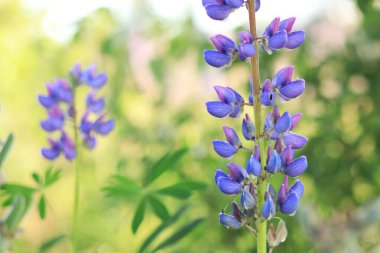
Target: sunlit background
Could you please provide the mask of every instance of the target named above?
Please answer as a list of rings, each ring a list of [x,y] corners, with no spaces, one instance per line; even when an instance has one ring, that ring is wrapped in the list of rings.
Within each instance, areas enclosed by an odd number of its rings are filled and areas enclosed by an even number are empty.
[[[220,193],[212,179],[216,168],[226,169],[226,161],[217,157],[211,146],[211,140],[223,138],[222,125],[240,127],[240,122],[231,119],[221,120],[208,116],[203,103],[214,98],[213,85],[228,85],[240,91],[247,97],[249,69],[246,64],[236,63],[232,68],[220,70],[212,68],[203,62],[202,49],[212,48],[208,40],[211,35],[222,33],[236,38],[236,32],[247,28],[247,12],[243,7],[222,23],[208,19],[200,0],[106,0],[102,1],[92,0],[1,0],[0,7],[0,138],[11,132],[15,134],[15,143],[3,169],[9,181],[34,185],[30,173],[41,171],[50,166],[63,169],[61,180],[46,191],[48,205],[46,221],[41,220],[35,207],[30,210],[13,245],[13,252],[38,252],[40,245],[51,237],[70,232],[72,206],[73,178],[72,164],[61,159],[51,164],[40,156],[40,148],[47,145],[46,136],[38,124],[46,115],[37,100],[37,95],[45,92],[45,84],[57,77],[67,77],[69,69],[78,61],[85,67],[95,62],[99,70],[109,73],[109,82],[103,93],[107,99],[108,114],[117,119],[117,127],[108,138],[102,138],[94,151],[84,153],[82,171],[82,183],[79,238],[81,252],[137,252],[144,240],[161,221],[149,211],[135,236],[131,231],[131,220],[137,206],[135,201],[117,201],[106,198],[102,189],[112,174],[125,175],[140,184],[148,164],[165,154],[183,148],[189,149],[184,158],[157,181],[155,187],[166,186],[184,179],[198,180],[208,185],[207,189],[194,193],[188,200],[164,199],[171,215],[184,205],[189,205],[188,210],[181,218],[182,223],[200,217],[206,218],[198,227],[181,240],[160,252],[255,252],[255,239],[246,231],[227,230],[218,223],[218,213],[232,200]],[[257,14],[260,33],[275,16],[283,18],[297,16],[295,28],[307,30],[307,41],[300,49],[261,56],[261,80],[269,78],[280,68],[293,63],[296,68],[296,76],[304,78],[307,83],[306,94],[285,106],[292,113],[299,111],[305,115],[296,131],[310,138],[306,148],[300,151],[308,155],[309,169],[302,177],[306,187],[300,209],[294,218],[283,217],[288,226],[289,238],[274,252],[380,252],[380,114],[378,110],[380,103],[380,0],[326,0],[317,1],[293,0],[262,0],[261,10]],[[69,252],[68,239],[49,252]],[[244,164],[247,156],[239,155],[233,160]],[[158,237],[163,238],[177,229],[171,228]],[[281,177],[274,177],[273,184],[278,184]]]

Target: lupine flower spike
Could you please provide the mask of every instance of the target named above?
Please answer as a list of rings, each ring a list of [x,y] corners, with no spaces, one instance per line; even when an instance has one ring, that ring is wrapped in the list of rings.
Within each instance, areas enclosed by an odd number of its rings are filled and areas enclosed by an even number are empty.
[[[41,105],[47,110],[48,118],[41,121],[41,126],[46,132],[51,133],[60,132],[58,140],[52,137],[48,137],[49,147],[41,150],[42,155],[47,159],[54,160],[63,154],[67,160],[75,160],[77,147],[69,133],[73,131],[71,121],[81,121],[76,123],[79,127],[74,131],[79,131],[83,142],[88,149],[93,149],[96,145],[96,135],[106,135],[114,129],[115,123],[113,119],[106,120],[106,116],[104,112],[105,108],[105,102],[104,98],[98,95],[98,90],[102,88],[107,82],[107,75],[104,73],[97,74],[95,64],[83,71],[79,64],[75,64],[70,73],[72,81],[71,85],[65,79],[56,79],[55,82],[46,85],[47,95],[39,95],[38,99]],[[74,90],[83,84],[87,84],[89,90],[88,94],[84,100],[85,104],[85,108],[81,117],[77,117],[77,108],[74,108],[75,103]]]
[[[271,77],[266,78],[264,82],[260,83],[257,52],[259,43],[266,53],[270,54],[283,49],[294,49],[302,45],[305,39],[305,32],[293,29],[296,19],[293,17],[282,20],[277,16],[265,29],[264,34],[259,38],[255,33],[256,28],[251,31],[242,31],[237,34],[238,42],[220,34],[210,37],[214,50],[204,50],[204,60],[213,67],[230,67],[234,61],[238,59],[251,65],[250,90],[247,104],[240,94],[231,87],[219,86],[214,87],[219,100],[206,103],[207,111],[216,118],[238,118],[243,114],[245,106],[254,106],[254,117],[245,112],[241,121],[241,133],[244,139],[240,138],[237,132],[232,127],[223,126],[225,140],[213,140],[214,151],[220,156],[232,160],[241,152],[251,152],[244,167],[231,161],[228,162],[228,174],[220,169],[216,170],[215,177],[215,183],[221,192],[228,195],[239,195],[240,203],[232,202],[230,215],[223,210],[219,215],[219,222],[227,228],[237,229],[246,227],[258,237],[257,245],[258,253],[266,253],[266,239],[267,233],[269,245],[272,249],[285,241],[287,234],[285,222],[280,219],[275,231],[273,223],[269,226],[269,232],[266,231],[266,223],[279,213],[290,216],[294,215],[299,208],[304,189],[304,185],[299,177],[306,171],[308,164],[306,156],[295,157],[295,150],[303,148],[308,142],[307,138],[294,132],[297,125],[302,117],[302,113],[292,113],[288,111],[280,112],[277,102],[285,102],[299,97],[305,90],[305,80],[295,77],[295,66],[285,66]],[[260,0],[202,0],[203,5],[209,17],[216,20],[224,20],[236,10],[245,5],[250,14],[260,10]],[[56,123],[56,127],[60,127],[61,118],[59,112],[52,111],[49,115],[49,120]],[[283,174],[283,180],[281,185],[271,185],[270,180],[273,174]],[[250,27],[257,24],[253,15],[249,15]],[[267,112],[264,123],[261,114],[263,107]],[[290,187],[288,182],[294,178],[297,178]],[[91,96],[92,103],[96,103],[96,98]]]

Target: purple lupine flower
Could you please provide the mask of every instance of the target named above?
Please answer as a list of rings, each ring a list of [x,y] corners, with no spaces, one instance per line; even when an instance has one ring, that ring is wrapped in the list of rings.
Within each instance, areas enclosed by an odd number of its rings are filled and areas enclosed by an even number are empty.
[[[236,194],[240,192],[242,187],[241,183],[238,182],[233,179],[220,170],[217,170],[215,176],[215,180],[217,185],[221,192],[222,192],[229,195]]]
[[[275,124],[274,129],[278,134],[283,133],[289,131],[292,125],[292,121],[289,112],[285,112],[278,120]]]
[[[294,70],[294,66],[290,66],[282,69],[278,71],[275,75],[272,80],[272,83],[275,85],[279,92],[279,96],[284,100],[287,101],[291,99],[293,99],[297,97],[303,93],[305,89],[305,80],[301,79],[293,80],[292,82],[292,77]]]
[[[251,57],[255,54],[256,50],[255,46],[253,44],[253,38],[250,32],[248,31],[241,31],[243,32],[239,32],[238,36],[240,41],[240,43],[237,47],[238,53],[238,57],[243,61],[245,61],[247,58]]]
[[[223,141],[217,140],[213,141],[214,147],[215,152],[219,155],[225,158],[229,158],[235,154],[242,146],[242,144],[240,140],[235,131],[231,128],[224,126],[223,128],[227,141]]]
[[[91,91],[88,95],[86,99],[86,105],[88,109],[92,112],[97,113],[103,110],[105,105],[105,101],[104,98],[100,97],[101,98],[96,98],[96,93],[95,91]]]
[[[239,8],[244,4],[244,0],[202,0],[202,3],[206,10],[207,15],[211,18],[215,20],[222,20],[226,19],[233,10]],[[256,12],[260,7],[260,1],[258,0],[254,0],[257,5],[255,9],[257,9]]]
[[[253,123],[250,117],[249,118],[249,114],[246,114],[245,117],[242,122],[242,131],[243,135],[246,140],[255,140],[255,128]]]
[[[214,67],[221,67],[229,65],[234,59],[234,54],[236,53],[237,47],[235,42],[229,38],[223,35],[218,34],[210,38],[210,39],[214,46],[216,50],[204,50],[204,58],[206,62],[210,65]]]
[[[91,66],[81,73],[81,82],[86,83],[91,87],[95,89],[99,89],[103,87],[106,84],[107,80],[107,75],[104,73],[96,74],[96,69],[97,69],[96,65],[91,65]]]
[[[278,195],[278,203],[280,211],[284,214],[289,215],[294,215],[299,206],[299,201],[303,194],[304,188],[302,181],[298,179],[288,190],[286,185],[288,181],[288,180],[287,176],[285,176]]]
[[[265,194],[265,201],[261,211],[263,218],[267,219],[265,220],[269,220],[275,215],[276,211],[276,207],[275,204],[272,199],[271,195],[267,192]]]
[[[306,156],[302,156],[298,158],[289,163],[284,169],[285,174],[291,177],[297,177],[302,174],[303,174],[305,170],[306,170],[308,165]]]
[[[308,140],[306,137],[296,134],[292,132],[289,132],[283,135],[283,139],[285,146],[290,146],[294,149],[298,149],[304,147]]]
[[[207,111],[212,115],[219,118],[223,118],[229,116],[235,118],[239,116],[243,112],[244,106],[243,108],[244,100],[241,95],[234,90],[228,87],[214,86],[214,88],[218,96],[220,101],[212,101],[206,103]]]
[[[247,177],[248,179],[248,174],[245,169],[241,166],[237,164],[233,163],[229,163],[228,165],[229,173],[229,177],[233,180],[239,183],[242,183]]]
[[[41,150],[43,156],[50,160],[55,160],[62,152],[67,160],[73,160],[76,155],[76,148],[74,143],[70,137],[65,131],[65,119],[70,118],[75,121],[80,120],[80,122],[76,122],[79,128],[84,145],[89,149],[95,148],[96,142],[95,134],[106,135],[115,127],[115,121],[112,119],[106,120],[104,112],[105,102],[104,98],[96,96],[96,90],[104,86],[107,81],[107,75],[104,73],[97,74],[95,65],[90,66],[83,72],[79,64],[75,64],[70,73],[72,80],[71,87],[65,79],[56,79],[54,83],[46,85],[48,95],[39,95],[38,99],[41,105],[46,108],[49,117],[45,120],[41,121],[41,127],[48,132],[52,132],[57,130],[61,131],[61,136],[59,140],[48,139],[50,147]],[[82,116],[80,118],[77,110],[74,106],[73,89],[77,89],[80,83],[87,83],[92,90],[88,94],[85,100],[86,106]],[[93,116],[90,114],[100,114],[99,116]],[[94,120],[90,119],[94,117]]]
[[[50,132],[51,132],[62,129],[63,126],[65,121],[64,115],[62,111],[58,105],[54,105],[48,109],[48,119],[41,121],[41,126],[45,131]]]
[[[263,35],[266,39],[263,44],[263,48],[269,55],[273,52],[283,48],[292,49],[296,48],[302,44],[305,39],[305,31],[297,31],[293,32],[291,31],[294,24],[296,18],[292,17],[284,20],[280,22],[280,18],[276,17],[269,25],[265,30]]]
[[[265,79],[263,86],[261,96],[261,103],[266,106],[271,106],[275,103],[276,99],[276,93],[274,88],[272,85],[271,81],[268,79],[266,81]]]
[[[260,161],[260,153],[257,143],[255,146],[254,153],[255,154],[251,155],[247,163],[246,168],[247,173],[258,177],[261,174],[262,168]]]
[[[276,173],[276,172],[281,170],[281,161],[280,157],[277,152],[276,150],[271,150],[271,147],[269,147],[268,150],[268,158],[267,164],[265,168],[268,172],[272,174]]]
[[[248,186],[245,186],[242,192],[241,199],[242,206],[243,206],[245,210],[247,210],[254,209],[256,206],[256,200],[253,195],[250,191]]]
[[[219,222],[223,225],[228,228],[238,229],[242,226],[242,222],[239,221],[236,217],[229,215],[228,215],[224,213],[219,213]]]

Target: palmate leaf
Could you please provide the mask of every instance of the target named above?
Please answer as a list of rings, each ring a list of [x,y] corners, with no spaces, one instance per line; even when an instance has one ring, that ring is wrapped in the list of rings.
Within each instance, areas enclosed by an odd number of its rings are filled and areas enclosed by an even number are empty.
[[[145,215],[146,203],[145,199],[142,199],[138,207],[135,212],[132,222],[132,231],[135,235],[137,231],[143,220]]]
[[[0,152],[0,168],[1,168],[5,160],[8,155],[14,140],[14,138],[13,134],[9,134],[4,142]]]
[[[163,156],[155,163],[153,165],[150,169],[147,175],[147,177],[145,181],[145,185],[147,185],[151,183],[169,169],[171,169],[175,168],[176,163],[188,152],[188,148],[184,148],[173,152],[174,153],[168,153]]]
[[[128,199],[129,198],[134,198],[140,194],[142,190],[140,186],[130,179],[124,176],[120,175],[115,175],[111,177],[111,178],[108,185],[102,189],[107,197],[115,197]]]
[[[167,228],[174,224],[188,208],[188,206],[183,206],[172,216],[165,221],[154,230],[146,239],[140,248],[138,252],[138,253],[142,253],[155,239],[158,235],[159,235]]]
[[[187,180],[158,190],[155,192],[160,194],[167,195],[168,195],[175,198],[181,199],[185,199],[191,196],[191,192],[195,190],[200,190],[204,189],[208,186],[202,182],[194,181]]]
[[[165,205],[157,198],[153,196],[149,196],[148,199],[153,211],[157,217],[164,221],[168,219],[170,216],[170,215]]]
[[[43,253],[47,252],[57,245],[58,244],[62,242],[68,236],[64,235],[58,235],[60,236],[56,236],[42,243],[40,246],[38,253]]]
[[[168,238],[158,245],[152,252],[155,252],[162,249],[170,246],[180,240],[184,237],[199,225],[205,218],[199,218],[195,220],[194,220],[183,227],[174,233]]]

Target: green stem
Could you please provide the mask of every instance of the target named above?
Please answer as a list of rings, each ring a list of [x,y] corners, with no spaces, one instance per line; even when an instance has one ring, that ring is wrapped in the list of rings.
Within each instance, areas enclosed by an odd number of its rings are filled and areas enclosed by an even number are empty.
[[[257,50],[255,55],[251,57],[251,71],[253,83],[254,109],[254,119],[256,132],[257,144],[260,150],[262,167],[264,168],[266,161],[266,155],[265,146],[261,135],[263,131],[262,111],[260,97],[260,84],[259,61],[259,54]],[[266,253],[266,239],[267,223],[265,219],[262,219],[261,215],[260,215],[257,226],[257,253]],[[255,5],[254,0],[248,0],[247,4],[248,4],[249,19],[250,31],[254,39],[254,45],[258,50],[258,44],[256,28]],[[264,203],[264,195],[267,187],[267,183],[265,180],[261,180],[259,176],[257,181],[258,187],[257,194],[258,206],[258,210],[261,214],[261,210]],[[265,173],[263,169],[263,173]]]
[[[71,244],[71,251],[72,253],[76,253],[77,251],[77,225],[79,205],[80,182],[80,160],[78,134],[77,113],[75,105],[75,87],[73,87],[73,118],[74,124],[73,122],[74,138],[74,143],[76,150],[76,157],[74,163],[74,170],[75,176],[74,174],[75,179],[74,186],[74,196],[73,211],[72,221]]]

